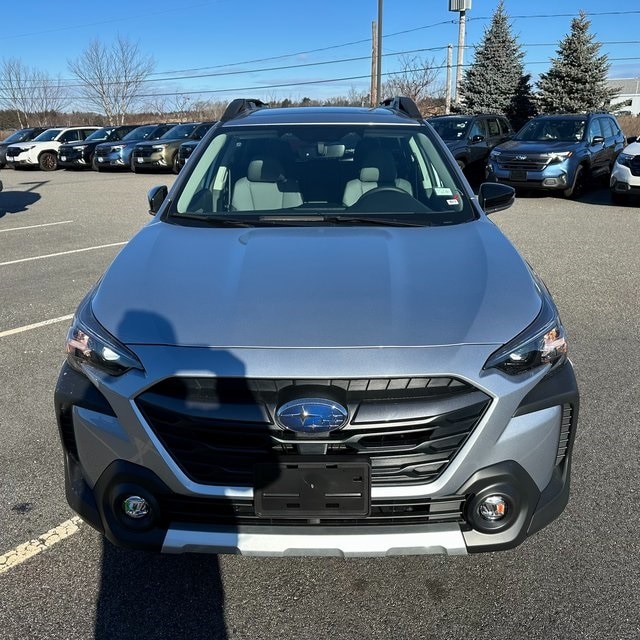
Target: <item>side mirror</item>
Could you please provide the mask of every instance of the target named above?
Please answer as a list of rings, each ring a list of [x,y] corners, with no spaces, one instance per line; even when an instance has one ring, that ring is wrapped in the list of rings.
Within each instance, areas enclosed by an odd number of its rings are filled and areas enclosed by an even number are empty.
[[[151,215],[155,215],[159,210],[161,206],[168,194],[168,189],[166,185],[160,185],[151,188],[147,195],[149,207],[148,213]]]
[[[475,135],[471,137],[470,141],[473,145],[473,143],[477,143],[482,141],[486,138],[482,135]]]
[[[478,201],[484,212],[488,215],[511,207],[515,200],[515,189],[510,186],[498,183],[484,183],[480,185],[478,196]]]
[[[592,140],[591,141],[591,145],[604,144],[605,140],[606,139],[602,136],[594,136]]]

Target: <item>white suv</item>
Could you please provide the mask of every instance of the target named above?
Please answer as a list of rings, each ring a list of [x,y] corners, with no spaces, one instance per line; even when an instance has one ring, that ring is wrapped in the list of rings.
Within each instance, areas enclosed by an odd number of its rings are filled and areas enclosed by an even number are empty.
[[[640,141],[636,140],[625,148],[618,156],[612,170],[610,181],[611,196],[613,201],[618,204],[626,204],[628,197],[634,195],[640,195]]]
[[[83,140],[91,133],[99,128],[95,126],[84,126],[80,127],[60,127],[48,129],[31,141],[13,144],[7,148],[7,164],[14,167],[25,166],[37,166],[44,171],[52,171],[58,169],[58,160],[57,151],[61,144]]]

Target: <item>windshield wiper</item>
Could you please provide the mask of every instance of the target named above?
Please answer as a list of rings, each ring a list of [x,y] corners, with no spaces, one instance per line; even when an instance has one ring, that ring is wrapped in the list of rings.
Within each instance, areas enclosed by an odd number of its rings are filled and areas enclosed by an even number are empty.
[[[431,222],[426,221],[418,222],[409,221],[383,217],[370,217],[342,215],[323,216],[323,221],[335,224],[357,224],[404,227],[424,227],[431,226]]]
[[[252,227],[256,225],[254,223],[245,219],[237,218],[226,216],[199,214],[179,214],[171,216],[174,219],[180,219],[195,220],[207,223],[213,226],[246,227]]]

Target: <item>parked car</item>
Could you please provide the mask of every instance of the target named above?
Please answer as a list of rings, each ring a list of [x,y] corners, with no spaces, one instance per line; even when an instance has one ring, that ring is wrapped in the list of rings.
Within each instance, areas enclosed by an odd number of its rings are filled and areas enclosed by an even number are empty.
[[[116,142],[102,143],[97,145],[94,153],[95,159],[94,168],[98,171],[102,171],[108,169],[131,169],[131,156],[135,145],[144,140],[157,140],[168,131],[175,126],[175,123],[167,123],[157,124],[153,124],[141,125],[134,129],[123,137],[122,140]]]
[[[31,127],[29,128],[24,128],[16,131],[5,139],[0,142],[0,168],[4,167],[6,163],[6,151],[9,145],[16,143],[29,141],[36,137],[47,129],[44,127]]]
[[[566,197],[578,197],[593,180],[608,177],[619,153],[624,146],[624,136],[616,120],[612,115],[600,113],[572,115],[546,115],[533,118],[509,141],[496,147],[489,156],[488,171],[489,179],[520,188],[554,191],[559,192]]]
[[[192,139],[180,144],[178,152],[178,168],[180,171],[192,153],[204,136],[215,123],[216,121],[204,122],[197,127],[193,132]]]
[[[610,188],[612,200],[618,204],[626,204],[630,197],[640,195],[640,143],[637,139],[624,148],[622,152],[618,155],[611,174],[610,181]]]
[[[134,147],[131,162],[131,168],[135,172],[151,169],[171,170],[175,173],[179,173],[178,154],[180,144],[187,140],[193,139],[194,134],[200,123],[182,123],[167,131],[159,140],[141,142]]]
[[[7,164],[14,167],[37,167],[45,171],[52,171],[58,169],[58,149],[63,144],[83,140],[99,128],[95,126],[81,126],[77,127],[61,127],[49,128],[30,141],[8,145],[6,156]]]
[[[511,206],[515,190],[502,184],[482,184],[475,198],[444,144],[408,98],[394,98],[375,108],[314,107],[269,109],[256,100],[233,100],[169,190],[162,185],[149,191],[149,207],[155,218],[135,235],[80,304],[67,337],[67,357],[56,386],[55,403],[65,459],[66,495],[73,509],[114,543],[149,550],[273,555],[308,554],[354,556],[492,551],[513,547],[557,517],[568,501],[571,452],[576,432],[579,397],[563,326],[547,288],[488,215]]]
[[[485,176],[486,163],[490,152],[494,147],[510,138],[514,132],[507,118],[501,115],[483,114],[481,115],[449,115],[432,117],[427,120],[448,146],[462,170],[470,177]]]
[[[112,142],[121,140],[125,135],[138,127],[138,125],[123,125],[119,126],[114,126],[104,127],[93,132],[84,140],[61,145],[58,151],[58,163],[60,167],[67,168],[95,168],[94,157],[95,150],[98,144],[106,142]]]

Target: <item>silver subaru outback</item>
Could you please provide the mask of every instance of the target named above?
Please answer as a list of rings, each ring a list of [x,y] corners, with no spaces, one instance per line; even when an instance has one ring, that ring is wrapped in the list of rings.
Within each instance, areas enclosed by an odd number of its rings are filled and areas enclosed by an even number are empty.
[[[483,184],[475,197],[449,152],[409,99],[395,97],[374,108],[269,108],[257,100],[235,100],[206,136],[170,191],[159,186],[148,193],[152,219],[125,247],[78,308],[67,338],[67,355],[54,396],[65,461],[67,499],[74,510],[115,544],[170,553],[205,552],[267,556],[298,555],[371,556],[492,551],[514,547],[559,516],[568,501],[571,457],[580,399],[559,314],[544,284],[486,215],[511,206],[515,192],[503,184]]]

